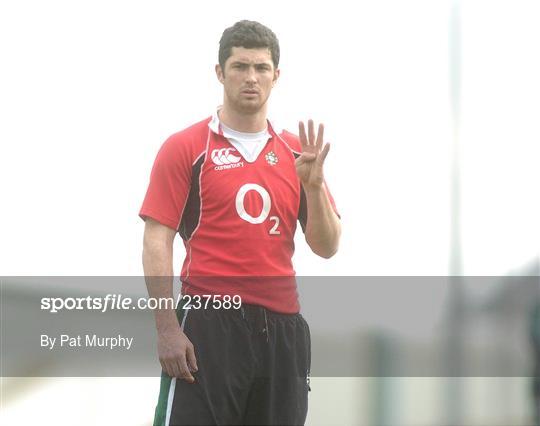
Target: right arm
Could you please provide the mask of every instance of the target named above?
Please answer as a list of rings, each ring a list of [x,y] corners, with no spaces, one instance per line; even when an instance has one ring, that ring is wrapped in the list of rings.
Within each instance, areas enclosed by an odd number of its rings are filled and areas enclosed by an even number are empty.
[[[176,231],[148,217],[145,222],[145,226],[142,258],[145,277],[148,293],[151,298],[173,298],[173,264],[172,260],[173,252],[173,243]],[[194,379],[191,373],[197,371],[197,365],[193,345],[181,329],[174,309],[155,309],[154,314],[158,337],[158,356],[163,370],[170,376],[184,379],[193,384]]]

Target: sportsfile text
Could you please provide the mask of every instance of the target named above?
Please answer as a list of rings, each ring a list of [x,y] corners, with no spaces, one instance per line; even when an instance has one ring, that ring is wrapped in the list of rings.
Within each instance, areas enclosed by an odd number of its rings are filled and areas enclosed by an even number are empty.
[[[63,310],[73,311],[74,310],[94,310],[102,312],[117,310],[123,310],[138,309],[142,310],[151,309],[177,309],[182,303],[190,309],[204,309],[208,308],[221,309],[240,309],[242,301],[239,295],[196,295],[192,296],[179,294],[177,298],[148,298],[142,297],[136,299],[135,304],[132,298],[123,296],[120,294],[108,294],[103,297],[94,297],[90,296],[82,297],[47,297],[41,298],[41,310],[45,310],[51,313],[56,313]]]

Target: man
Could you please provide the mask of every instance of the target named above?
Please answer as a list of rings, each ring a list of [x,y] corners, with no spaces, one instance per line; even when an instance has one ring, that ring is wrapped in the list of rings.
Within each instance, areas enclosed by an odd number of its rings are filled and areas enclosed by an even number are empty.
[[[323,177],[323,164],[330,147],[323,144],[323,125],[316,132],[310,119],[306,133],[304,123],[299,124],[299,137],[277,129],[267,120],[267,101],[279,75],[279,44],[274,32],[257,22],[242,21],[223,31],[215,73],[224,88],[223,106],[212,116],[170,137],[160,149],[152,170],[149,187],[140,214],[145,221],[143,263],[150,298],[172,298],[172,250],[175,233],[179,233],[187,250],[181,274],[183,294],[188,302],[176,313],[171,309],[155,310],[155,317],[158,334],[158,354],[163,370],[161,388],[154,425],[303,424],[306,418],[310,357],[309,327],[299,312],[298,298],[291,259],[294,248],[293,238],[297,219],[301,224],[308,244],[316,254],[329,259],[337,250],[341,230],[334,204]],[[242,301],[238,310],[226,303],[232,297]]]

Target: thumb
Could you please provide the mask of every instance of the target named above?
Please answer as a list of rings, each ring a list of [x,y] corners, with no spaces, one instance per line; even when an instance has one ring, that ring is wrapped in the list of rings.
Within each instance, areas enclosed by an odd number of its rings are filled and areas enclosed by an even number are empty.
[[[314,153],[303,152],[301,155],[297,160],[298,164],[302,164],[314,161],[316,159],[317,155]]]
[[[186,351],[186,356],[188,364],[191,368],[193,372],[196,372],[198,369],[195,355],[193,346],[188,346],[187,350]]]

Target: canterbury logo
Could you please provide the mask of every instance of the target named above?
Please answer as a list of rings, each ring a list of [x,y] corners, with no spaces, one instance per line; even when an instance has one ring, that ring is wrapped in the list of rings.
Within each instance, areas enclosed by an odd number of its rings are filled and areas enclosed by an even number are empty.
[[[233,151],[237,151],[233,148],[223,148],[221,149],[216,149],[212,151],[211,156],[212,161],[217,165],[221,166],[222,165],[227,165],[237,163],[241,160],[241,157],[236,156],[230,153]]]

